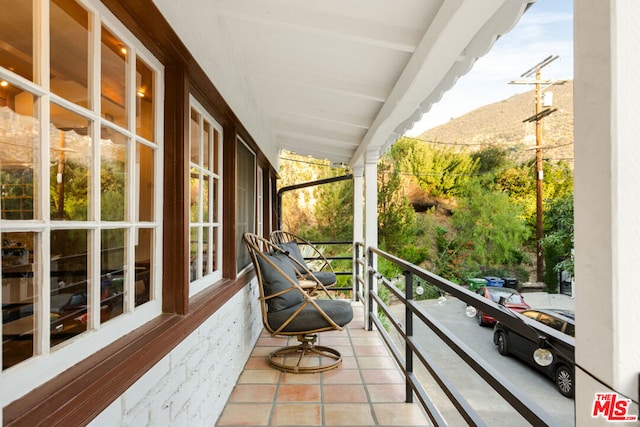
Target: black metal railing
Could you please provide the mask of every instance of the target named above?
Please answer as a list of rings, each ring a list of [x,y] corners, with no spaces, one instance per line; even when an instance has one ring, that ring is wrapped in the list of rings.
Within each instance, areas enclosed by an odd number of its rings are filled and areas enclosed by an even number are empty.
[[[376,248],[369,248],[365,259],[363,244],[355,243],[354,248],[355,285],[357,298],[364,301],[364,296],[359,290],[358,285],[367,285],[368,329],[376,327],[405,376],[406,402],[412,402],[415,394],[434,425],[447,425],[441,414],[427,394],[414,372],[414,356],[430,374],[459,413],[469,425],[485,425],[479,414],[466,400],[452,382],[419,345],[413,336],[414,328],[426,326],[430,329],[511,406],[533,425],[559,425],[560,421],[552,417],[544,409],[488,363],[441,323],[417,304],[413,295],[413,280],[418,278],[430,284],[493,317],[523,336],[536,340],[543,339],[573,362],[575,342],[572,338],[507,309],[505,307],[423,269]],[[398,267],[405,273],[405,292],[374,268],[374,256],[382,258]],[[378,296],[378,286],[384,286],[404,307],[404,320],[398,320],[384,300]],[[397,347],[377,314],[382,312],[404,343],[404,352]],[[543,338],[533,325],[546,334]],[[414,326],[414,320],[421,324]]]
[[[310,241],[309,244],[322,251],[322,256],[330,262],[337,277],[353,277],[353,261],[354,257],[353,250],[354,245],[352,241]],[[354,287],[353,284],[339,284],[339,286],[329,289],[332,291],[353,291]],[[320,261],[319,257],[312,256],[308,257],[304,257],[306,262]],[[299,246],[304,246],[308,243],[302,242],[298,242]]]

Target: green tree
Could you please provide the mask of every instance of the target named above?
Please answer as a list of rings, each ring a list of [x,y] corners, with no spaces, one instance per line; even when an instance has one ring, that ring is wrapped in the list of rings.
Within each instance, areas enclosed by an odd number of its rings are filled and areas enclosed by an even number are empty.
[[[389,155],[401,169],[406,169],[414,175],[420,187],[434,197],[450,197],[458,195],[460,190],[476,174],[477,162],[466,153],[462,153],[446,148],[437,148],[421,141],[409,138],[402,138],[392,146]]]
[[[572,252],[574,241],[574,214],[573,193],[549,202],[548,207],[544,214],[545,237],[541,241],[545,257],[545,266],[544,279],[547,286],[553,289],[557,286],[557,272],[566,271],[573,275],[574,271],[574,263]]]
[[[416,213],[402,189],[400,176],[398,171],[389,161],[382,159],[378,164],[378,214],[379,236],[379,246],[385,250],[402,256],[405,249],[413,240],[417,231],[416,224]]]
[[[524,260],[523,245],[529,236],[530,230],[522,217],[522,209],[510,201],[507,194],[487,188],[477,183],[468,186],[465,196],[459,199],[459,205],[452,217],[453,224],[456,230],[459,241],[471,244],[470,260],[475,263],[481,268],[485,268],[499,264],[510,266],[518,265]]]
[[[510,162],[509,159],[509,155],[508,151],[501,147],[497,146],[490,146],[474,152],[470,155],[471,159],[475,161],[477,165],[477,173],[479,174],[496,173],[507,167]]]
[[[315,197],[314,212],[317,222],[317,229],[322,239],[335,240],[351,240],[353,236],[353,180],[347,180],[315,187],[314,194]]]

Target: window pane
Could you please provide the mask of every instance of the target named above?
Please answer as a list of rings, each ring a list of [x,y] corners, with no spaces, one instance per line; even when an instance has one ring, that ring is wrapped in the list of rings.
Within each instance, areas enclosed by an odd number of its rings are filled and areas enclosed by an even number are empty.
[[[250,264],[251,260],[242,239],[243,234],[247,232],[251,233],[255,232],[255,175],[256,167],[254,154],[240,141],[237,142],[237,165],[236,174],[237,178],[236,197],[237,203],[236,210],[237,214],[236,235],[237,261],[237,270],[239,271]]]
[[[151,292],[153,285],[153,267],[152,258],[154,242],[154,229],[138,229],[137,243],[135,249],[135,305],[137,306],[149,301],[151,297]]]
[[[137,93],[136,118],[136,133],[151,142],[154,138],[154,75],[152,70],[142,61],[138,58],[136,62],[136,89]]]
[[[203,126],[203,137],[202,141],[203,153],[203,168],[209,171],[210,167],[210,156],[211,150],[210,146],[211,144],[210,137],[211,139],[210,130],[210,124],[206,121],[204,121]]]
[[[51,332],[50,343],[52,347],[87,330],[88,272],[88,230],[57,230],[51,232],[50,274],[51,290],[51,305],[50,309],[51,323]]]
[[[202,246],[202,275],[205,276],[211,272],[210,254],[209,241],[209,234],[211,228],[207,227],[203,229],[203,233],[202,237],[203,241]]]
[[[89,45],[90,35],[88,29],[89,13],[74,1],[54,0],[50,4],[50,82],[52,92],[68,100],[84,107],[89,107],[89,90],[88,83],[89,61]]]
[[[211,247],[212,267],[212,271],[217,271],[221,267],[218,263],[218,259],[221,254],[221,248],[218,247],[219,238],[220,236],[219,234],[220,232],[218,227],[213,227],[212,234],[212,238],[210,242]]]
[[[200,196],[199,198],[200,190],[200,175],[196,168],[191,168],[190,181],[190,222],[199,222],[199,206]]]
[[[127,127],[126,77],[127,67],[127,55],[130,49],[103,26],[101,37],[102,42],[101,47],[101,113],[104,118],[123,127]]]
[[[110,229],[101,231],[101,276],[100,297],[101,303],[100,307],[101,323],[122,314],[123,310],[123,298],[126,278],[125,263],[126,249],[125,251],[126,233],[124,229]]]
[[[137,193],[138,201],[138,219],[141,221],[153,221],[155,217],[154,202],[155,204],[154,170],[155,166],[154,161],[154,150],[147,146],[138,143],[136,153],[136,172],[138,179],[138,189]]]
[[[0,97],[4,96],[7,105],[3,106],[0,99],[0,174],[2,219],[33,219],[37,217],[33,206],[39,202],[36,198],[39,194],[35,177],[39,166],[35,163],[39,156],[39,131],[38,118],[34,116],[35,111],[34,107],[35,97],[28,93],[13,89],[9,86],[4,88],[0,86]]]
[[[101,199],[101,219],[105,221],[124,221],[126,208],[127,194],[126,190],[127,186],[126,172],[127,170],[127,154],[128,138],[118,132],[102,126],[101,131],[100,153],[101,169],[100,173],[101,181],[100,195]]]
[[[218,192],[219,190],[218,179],[213,178],[212,181],[213,181],[212,186],[212,217],[211,221],[214,222],[218,222]]]
[[[191,111],[190,128],[190,162],[200,166],[200,114],[196,110],[192,109]]]
[[[0,14],[0,39],[3,43],[0,46],[0,66],[12,71],[29,80],[33,80],[33,2],[22,0],[3,0],[1,4],[2,10]]]
[[[203,177],[202,200],[203,215],[202,222],[209,222],[209,185],[210,179],[207,175]]]
[[[37,297],[36,293],[35,262],[36,234],[28,231],[23,233],[2,233],[2,309],[3,337],[2,344],[3,364],[2,368],[6,369],[34,355],[34,333],[36,326],[36,309]]]
[[[90,125],[89,120],[56,105],[51,103],[51,122],[52,126],[50,132],[50,153],[52,166],[50,168],[51,187],[50,192],[51,218],[59,220],[88,220],[88,212],[89,170],[91,155],[91,138],[89,133]]]
[[[221,142],[219,141],[220,137],[220,134],[217,129],[214,129],[213,136],[213,172],[218,175],[219,173],[218,163],[219,161],[219,145]]]
[[[199,259],[198,254],[198,237],[199,227],[192,227],[190,230],[190,281],[195,281],[198,277],[198,263]]]

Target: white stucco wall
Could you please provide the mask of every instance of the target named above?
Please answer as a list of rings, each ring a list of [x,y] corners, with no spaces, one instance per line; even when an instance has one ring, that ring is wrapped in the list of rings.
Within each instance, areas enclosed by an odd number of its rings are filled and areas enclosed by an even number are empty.
[[[235,296],[133,385],[94,420],[89,425],[95,427],[136,426],[213,426],[220,415],[262,329],[261,317],[255,280]]]
[[[576,310],[576,426],[610,425],[604,417],[592,418],[592,411],[595,395],[613,390],[622,397],[638,401],[638,376],[640,372],[640,296],[640,214],[640,110],[640,80],[636,77],[640,62],[640,32],[637,23],[640,19],[640,2],[633,0],[576,0],[574,4],[575,22],[575,81],[574,85],[575,135],[575,238],[576,284],[575,288]],[[638,406],[634,404],[629,409],[629,415],[638,415]]]

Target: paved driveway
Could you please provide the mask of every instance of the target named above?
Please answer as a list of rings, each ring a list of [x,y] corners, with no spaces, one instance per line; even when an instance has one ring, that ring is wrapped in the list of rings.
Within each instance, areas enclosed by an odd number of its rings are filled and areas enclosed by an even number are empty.
[[[478,357],[498,370],[513,383],[556,418],[565,426],[575,426],[574,400],[563,397],[557,390],[552,381],[527,365],[514,358],[501,356],[492,341],[493,327],[480,327],[475,318],[467,318],[464,313],[466,304],[448,295],[444,303],[434,300],[421,301],[420,305],[455,335],[476,352]],[[416,328],[414,336],[436,365],[440,367],[489,426],[513,426],[528,425],[524,419],[509,405],[434,334],[425,326]],[[416,368],[416,373],[432,398],[438,405],[446,420],[452,420],[451,425],[466,425],[424,368]],[[569,309],[573,308],[573,300],[563,295],[549,295],[545,293],[537,292],[524,294],[525,299],[533,308],[546,308],[555,307]],[[403,305],[397,305],[392,308],[396,316],[403,319],[404,313]],[[420,365],[415,361],[414,366]]]

